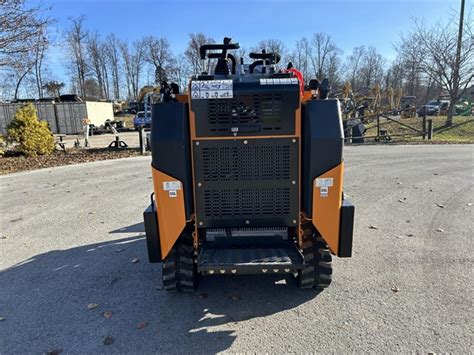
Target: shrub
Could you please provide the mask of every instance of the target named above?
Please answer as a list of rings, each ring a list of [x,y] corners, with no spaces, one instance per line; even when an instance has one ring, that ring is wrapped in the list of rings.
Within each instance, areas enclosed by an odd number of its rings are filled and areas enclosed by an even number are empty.
[[[4,155],[4,149],[3,151],[4,145],[4,139],[2,135],[0,135],[0,157]]]
[[[7,128],[8,132],[8,139],[19,143],[18,150],[27,156],[33,156],[45,154],[51,154],[55,148],[55,140],[46,122],[38,119],[35,107],[30,103],[17,110],[14,120],[11,121]]]

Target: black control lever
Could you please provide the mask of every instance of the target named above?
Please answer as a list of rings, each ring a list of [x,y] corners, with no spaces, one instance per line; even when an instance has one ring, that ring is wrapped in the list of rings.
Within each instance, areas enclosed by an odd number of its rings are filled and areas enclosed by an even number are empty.
[[[236,61],[235,57],[231,54],[227,54],[227,58],[230,59],[232,64],[231,73],[234,74],[236,73]],[[221,59],[222,55],[219,53],[210,53],[206,56],[210,59]]]
[[[206,54],[208,51],[217,50],[222,50],[224,54],[225,52],[223,51],[238,49],[241,47],[238,43],[230,43],[230,38],[225,38],[223,44],[206,44],[201,46],[200,49],[200,56],[201,60],[207,59],[206,58]]]
[[[276,64],[280,61],[281,57],[279,54],[275,53],[266,53],[263,51],[264,52],[260,53],[253,52],[249,54],[249,57],[252,59],[269,60],[272,64]]]

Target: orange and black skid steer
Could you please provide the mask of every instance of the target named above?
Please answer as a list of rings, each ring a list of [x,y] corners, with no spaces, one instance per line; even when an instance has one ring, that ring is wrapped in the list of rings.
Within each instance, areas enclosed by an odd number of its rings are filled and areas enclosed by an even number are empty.
[[[236,59],[231,52],[240,46],[226,37],[222,44],[208,44],[200,47],[203,72],[191,78],[186,95],[179,93],[176,85],[162,84],[160,101],[152,106],[151,136],[153,192],[150,205],[144,212],[147,246],[150,263],[161,262],[164,288],[169,291],[193,291],[202,275],[294,274],[300,288],[325,288],[332,282],[331,256],[351,257],[354,207],[343,195],[343,134],[340,108],[338,100],[328,98],[330,88],[326,78],[322,83],[312,79],[306,88],[300,73],[289,63],[285,70],[276,70],[281,57],[275,52],[250,53],[251,65]]]

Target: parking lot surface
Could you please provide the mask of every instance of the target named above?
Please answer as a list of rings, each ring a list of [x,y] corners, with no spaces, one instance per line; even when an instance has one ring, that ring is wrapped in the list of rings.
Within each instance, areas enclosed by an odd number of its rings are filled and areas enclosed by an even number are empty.
[[[472,303],[474,247],[472,236],[474,216],[473,174],[474,148],[470,145],[427,145],[423,146],[354,146],[345,148],[345,191],[356,207],[353,258],[335,260],[332,286],[322,292],[299,290],[291,278],[239,276],[203,278],[195,294],[168,294],[161,288],[161,264],[148,264],[142,216],[152,189],[150,156],[92,163],[0,176],[0,320],[0,353],[44,353],[48,351],[70,353],[146,353],[285,352],[452,352],[457,353],[473,351]]]

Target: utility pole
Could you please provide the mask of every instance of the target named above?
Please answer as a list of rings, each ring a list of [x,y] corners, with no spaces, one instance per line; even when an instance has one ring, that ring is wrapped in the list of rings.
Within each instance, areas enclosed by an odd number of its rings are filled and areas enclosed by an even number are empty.
[[[453,116],[454,106],[457,102],[453,102],[458,99],[459,85],[459,73],[461,57],[462,37],[464,17],[465,0],[461,0],[461,6],[459,23],[459,27],[457,45],[455,63],[453,73],[453,94],[451,98],[451,102],[446,123],[447,126],[452,126],[453,122]]]

